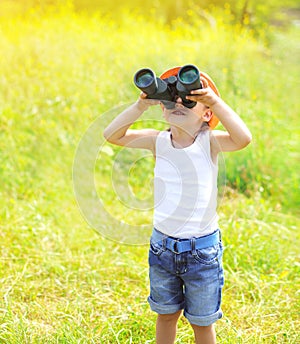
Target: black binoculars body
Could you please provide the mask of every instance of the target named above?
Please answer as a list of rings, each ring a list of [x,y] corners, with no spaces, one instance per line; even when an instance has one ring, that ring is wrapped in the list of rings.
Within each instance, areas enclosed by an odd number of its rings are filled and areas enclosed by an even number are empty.
[[[177,98],[180,97],[184,106],[188,108],[193,108],[197,103],[186,99],[186,96],[190,94],[190,91],[203,88],[200,79],[200,73],[197,67],[193,65],[186,65],[181,67],[177,75],[178,76],[170,76],[169,78],[163,79],[158,78],[152,70],[147,68],[141,69],[137,71],[134,77],[134,83],[140,90],[147,94],[147,98],[161,100],[165,107],[168,109],[174,109]]]

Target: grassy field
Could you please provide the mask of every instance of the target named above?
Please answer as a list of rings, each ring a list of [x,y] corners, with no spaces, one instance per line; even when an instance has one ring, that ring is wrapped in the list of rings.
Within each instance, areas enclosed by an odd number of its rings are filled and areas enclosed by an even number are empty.
[[[143,16],[126,13],[117,20],[99,16],[89,17],[66,10],[58,13],[41,17],[33,11],[28,17],[1,19],[0,30],[0,178],[0,237],[1,247],[0,270],[0,343],[154,343],[155,314],[150,311],[146,300],[148,293],[147,245],[134,245],[130,235],[120,239],[117,224],[122,225],[122,221],[141,225],[151,223],[151,213],[125,206],[111,187],[111,172],[120,150],[104,143],[102,137],[103,126],[118,112],[118,108],[136,100],[138,93],[131,82],[136,69],[148,66],[159,73],[171,66],[193,63],[210,74],[217,84],[224,99],[239,112],[252,130],[253,142],[245,151],[225,155],[226,186],[219,208],[220,220],[224,241],[225,282],[223,305],[224,318],[216,324],[219,343],[299,343],[299,289],[300,285],[299,236],[299,127],[298,110],[299,64],[299,27],[269,32],[267,41],[253,39],[251,31],[225,25],[220,17],[213,28],[190,11],[189,25],[178,18],[169,25],[144,20]],[[106,225],[97,229],[112,241],[95,232],[80,214],[73,188],[73,164],[79,144],[93,122],[100,131],[93,144],[102,147],[102,155],[96,159],[94,172],[98,195],[105,206],[98,220]],[[149,194],[149,176],[154,163],[146,159],[128,171],[126,163],[131,153],[125,151],[118,165],[120,176],[128,177],[137,202]],[[193,343],[193,336],[186,319],[179,322],[178,343]],[[162,127],[160,115],[156,112],[144,115],[145,125]],[[108,213],[116,220],[109,222]]]

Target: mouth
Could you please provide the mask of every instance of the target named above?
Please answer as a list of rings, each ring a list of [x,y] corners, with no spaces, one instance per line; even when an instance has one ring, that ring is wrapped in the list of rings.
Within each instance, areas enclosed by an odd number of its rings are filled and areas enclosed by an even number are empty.
[[[184,112],[179,110],[175,110],[174,112],[173,110],[171,114],[173,115],[180,116],[185,116],[185,113]]]

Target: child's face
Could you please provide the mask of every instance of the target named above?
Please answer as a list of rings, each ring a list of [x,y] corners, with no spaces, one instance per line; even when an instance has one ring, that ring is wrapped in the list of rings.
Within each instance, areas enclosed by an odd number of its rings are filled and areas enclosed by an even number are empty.
[[[171,125],[181,126],[181,127],[185,128],[187,127],[200,128],[203,122],[207,122],[212,118],[212,113],[210,109],[203,104],[198,102],[194,107],[190,109],[186,107],[182,104],[182,99],[178,98],[176,101],[175,108],[172,109],[168,109],[162,106],[163,110],[163,115],[167,122]]]

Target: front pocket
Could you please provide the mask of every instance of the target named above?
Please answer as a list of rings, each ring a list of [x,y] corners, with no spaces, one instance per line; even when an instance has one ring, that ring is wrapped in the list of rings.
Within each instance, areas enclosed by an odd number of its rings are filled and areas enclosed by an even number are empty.
[[[218,258],[221,253],[221,249],[219,244],[217,244],[217,245],[202,249],[196,250],[194,254],[193,252],[193,257],[198,261],[203,264],[209,265],[213,264],[218,261]]]

